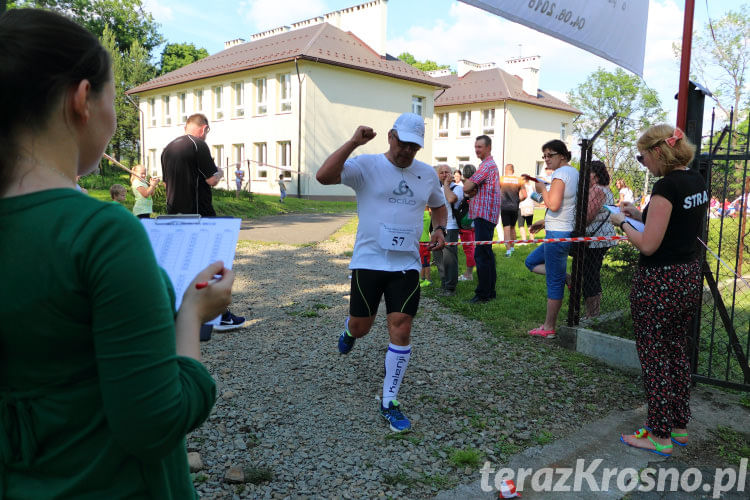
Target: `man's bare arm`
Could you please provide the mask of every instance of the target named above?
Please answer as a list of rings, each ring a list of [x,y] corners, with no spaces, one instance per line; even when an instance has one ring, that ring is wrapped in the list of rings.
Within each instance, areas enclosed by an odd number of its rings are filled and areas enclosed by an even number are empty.
[[[359,126],[355,132],[352,138],[345,143],[326,159],[316,174],[316,178],[321,184],[326,185],[337,184],[341,182],[341,175],[345,162],[356,148],[367,143],[377,135],[372,128],[364,126]]]

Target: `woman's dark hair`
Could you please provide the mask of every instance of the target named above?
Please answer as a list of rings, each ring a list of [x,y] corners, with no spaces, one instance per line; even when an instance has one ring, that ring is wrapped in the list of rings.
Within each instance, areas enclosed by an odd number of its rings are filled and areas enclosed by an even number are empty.
[[[598,181],[598,184],[604,186],[608,186],[610,182],[610,178],[609,174],[605,165],[602,161],[595,160],[590,163],[590,171],[594,173]]]
[[[0,193],[4,191],[18,155],[17,135],[22,129],[33,130],[42,128],[64,93],[84,79],[89,81],[94,92],[99,92],[111,77],[111,68],[110,56],[95,36],[71,20],[59,14],[40,9],[12,9],[0,16],[0,112],[5,123],[0,132]]]
[[[555,139],[547,142],[542,147],[542,152],[546,149],[562,155],[567,161],[571,160],[572,156],[565,143],[559,139]]]
[[[473,165],[469,164],[465,164],[463,167],[463,174],[464,178],[468,179],[476,172],[476,168]]]

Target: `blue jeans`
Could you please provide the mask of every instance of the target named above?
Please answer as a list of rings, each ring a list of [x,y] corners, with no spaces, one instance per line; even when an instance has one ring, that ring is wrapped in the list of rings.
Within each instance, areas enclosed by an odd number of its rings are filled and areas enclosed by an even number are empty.
[[[558,300],[563,299],[566,276],[567,258],[571,242],[563,243],[544,243],[538,247],[528,255],[525,261],[526,267],[530,270],[540,264],[545,264],[546,273],[547,295],[547,299]],[[545,238],[563,238],[570,237],[572,231],[545,231]]]
[[[475,295],[482,299],[487,299],[494,298],[496,294],[495,286],[497,277],[495,256],[491,245],[477,245],[475,248],[475,258],[478,282],[475,291]],[[484,219],[478,218],[474,220],[475,241],[491,241],[493,237],[496,225]]]

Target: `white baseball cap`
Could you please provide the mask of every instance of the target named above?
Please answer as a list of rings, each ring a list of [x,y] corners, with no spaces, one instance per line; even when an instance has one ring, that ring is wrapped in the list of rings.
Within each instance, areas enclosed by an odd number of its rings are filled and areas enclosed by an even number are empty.
[[[400,141],[418,144],[420,148],[424,147],[424,140],[425,126],[422,116],[412,113],[404,113],[397,118],[393,126],[393,130],[397,132],[398,138]]]

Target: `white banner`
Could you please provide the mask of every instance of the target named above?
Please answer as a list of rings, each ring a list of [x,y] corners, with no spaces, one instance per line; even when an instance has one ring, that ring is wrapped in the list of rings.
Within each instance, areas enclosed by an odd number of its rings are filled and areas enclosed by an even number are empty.
[[[642,77],[643,70],[648,12],[648,0],[465,0],[459,0],[567,42],[604,58]]]

